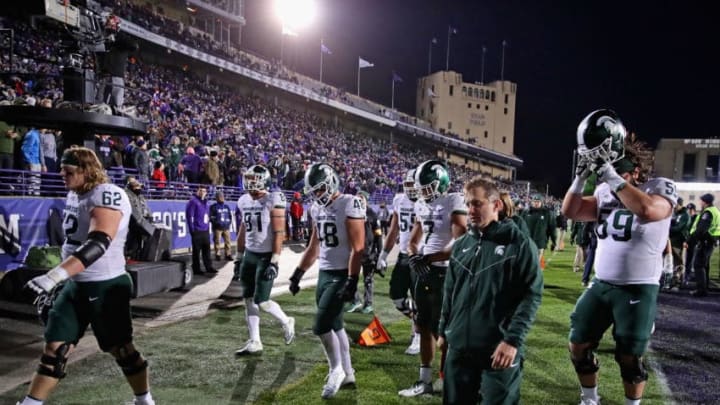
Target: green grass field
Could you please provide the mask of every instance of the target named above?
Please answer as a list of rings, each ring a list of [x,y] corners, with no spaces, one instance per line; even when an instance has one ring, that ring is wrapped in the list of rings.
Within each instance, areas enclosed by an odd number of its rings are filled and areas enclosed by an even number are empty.
[[[353,345],[352,354],[358,385],[357,390],[341,390],[335,399],[322,401],[320,395],[328,367],[319,342],[311,330],[314,308],[314,290],[303,290],[297,296],[283,295],[276,299],[290,315],[296,317],[297,338],[291,346],[284,346],[280,325],[268,315],[262,314],[261,325],[264,353],[260,356],[237,358],[232,354],[247,340],[243,309],[218,310],[203,318],[148,330],[136,338],[137,345],[150,362],[152,391],[158,404],[314,404],[325,403],[348,404],[441,404],[441,395],[412,399],[398,398],[397,391],[411,385],[417,378],[419,361],[417,357],[403,354],[410,338],[410,323],[393,308],[387,294],[388,279],[376,278],[375,311],[393,337],[392,343],[372,349]],[[523,404],[576,404],[579,400],[579,388],[567,351],[569,315],[581,291],[580,274],[570,270],[575,247],[567,246],[566,250],[553,255],[545,272],[545,293],[536,322],[527,342],[527,356],[522,392]],[[121,404],[131,399],[132,394],[115,363],[108,355],[96,354],[69,366],[68,374],[47,404]],[[623,404],[624,397],[618,368],[613,358],[612,341],[608,333],[599,350],[601,373],[600,394],[604,404]],[[371,315],[347,314],[345,320],[351,339],[356,339],[371,320]],[[654,371],[647,385],[644,404],[666,403]],[[0,396],[0,404],[12,404],[25,393],[27,385]]]

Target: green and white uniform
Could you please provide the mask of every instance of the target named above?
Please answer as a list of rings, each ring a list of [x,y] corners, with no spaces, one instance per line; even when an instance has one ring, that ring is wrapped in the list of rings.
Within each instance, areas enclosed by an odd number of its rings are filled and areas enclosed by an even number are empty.
[[[344,302],[335,295],[342,288],[348,276],[348,266],[351,248],[346,225],[347,219],[358,219],[364,221],[366,213],[366,206],[363,200],[356,196],[341,194],[327,206],[322,206],[316,203],[311,206],[310,213],[320,248],[318,261],[319,265],[319,277],[316,292],[316,303],[318,307],[313,328],[315,335],[321,335],[332,330],[337,331],[343,328],[343,310]]]
[[[598,240],[598,245],[595,260],[596,276],[589,287],[579,298],[571,318],[570,341],[575,343],[598,342],[609,325],[614,325],[613,334],[620,352],[641,356],[646,349],[655,316],[659,281],[662,270],[662,255],[667,243],[671,216],[658,221],[644,222],[624,206],[607,184],[601,184],[594,193],[597,203],[597,225],[595,230]],[[648,194],[661,196],[667,199],[674,208],[677,200],[675,185],[670,179],[656,178],[638,186],[640,190]]]
[[[274,237],[271,214],[273,209],[286,209],[286,200],[283,192],[269,192],[256,200],[252,198],[250,194],[245,194],[240,197],[237,204],[237,210],[239,219],[245,227],[245,250],[241,267],[239,271],[241,284],[243,288],[243,298],[255,297],[253,302],[260,303],[268,300],[271,292],[274,280],[266,280],[262,275],[270,262],[272,255]]]
[[[438,197],[434,200],[428,203],[421,201],[415,203],[416,220],[423,228],[423,245],[422,254],[427,255],[443,251],[453,240],[452,229],[452,218],[453,214],[467,215],[462,193],[449,193]],[[433,332],[437,331],[443,297],[442,286],[449,261],[431,262],[431,273],[422,279],[413,280],[414,295],[418,311],[416,321],[418,325],[429,327]]]
[[[392,209],[397,215],[399,231],[399,242],[398,246],[400,251],[398,257],[397,262],[393,270],[390,281],[390,298],[394,300],[407,297],[407,292],[411,287],[411,274],[408,262],[408,256],[407,251],[413,226],[416,220],[415,211],[415,202],[411,201],[403,192],[395,195],[392,204]]]
[[[45,339],[49,342],[58,341],[77,342],[90,324],[102,350],[107,351],[116,346],[132,341],[132,329],[129,303],[132,293],[132,282],[125,268],[124,246],[127,238],[130,217],[132,211],[129,200],[124,190],[112,184],[100,184],[87,193],[80,195],[73,191],[68,192],[64,214],[63,226],[66,238],[62,248],[63,260],[71,255],[88,237],[91,215],[94,208],[99,207],[120,211],[122,215],[118,229],[106,252],[83,271],[68,281],[54,303],[45,333]]]

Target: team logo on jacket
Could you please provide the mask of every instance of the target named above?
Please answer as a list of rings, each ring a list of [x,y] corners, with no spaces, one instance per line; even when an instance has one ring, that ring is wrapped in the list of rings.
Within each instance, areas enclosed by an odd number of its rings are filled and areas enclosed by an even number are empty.
[[[500,245],[496,247],[494,251],[496,255],[500,255],[500,256],[504,255],[505,245]]]

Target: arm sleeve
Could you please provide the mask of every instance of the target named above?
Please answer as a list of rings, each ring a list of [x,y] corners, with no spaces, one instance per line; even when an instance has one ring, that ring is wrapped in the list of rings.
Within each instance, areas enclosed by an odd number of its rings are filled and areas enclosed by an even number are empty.
[[[538,253],[533,243],[528,239],[523,238],[518,251],[518,256],[516,260],[513,264],[514,268],[513,271],[521,275],[518,281],[518,289],[524,292],[518,296],[520,301],[513,314],[509,325],[504,334],[503,340],[516,348],[520,348],[523,344],[535,318],[542,299],[543,285],[543,278],[538,259]]]

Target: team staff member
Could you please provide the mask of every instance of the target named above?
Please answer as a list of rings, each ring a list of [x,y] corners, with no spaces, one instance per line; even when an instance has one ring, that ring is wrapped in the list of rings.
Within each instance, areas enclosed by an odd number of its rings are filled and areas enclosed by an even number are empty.
[[[307,168],[304,179],[306,191],[314,201],[310,211],[313,224],[309,244],[303,254],[299,265],[291,276],[289,290],[294,295],[300,290],[299,283],[305,271],[319,259],[319,276],[316,289],[316,299],[317,311],[313,326],[313,333],[319,337],[326,355],[330,369],[321,397],[325,399],[334,397],[341,386],[355,385],[355,375],[351,363],[349,341],[344,327],[343,308],[345,302],[352,300],[356,291],[363,254],[365,237],[365,215],[366,209],[363,201],[360,197],[339,193],[339,179],[334,169],[325,163],[314,163]]]
[[[243,174],[243,186],[248,193],[240,197],[237,204],[238,215],[240,220],[238,229],[236,270],[243,288],[243,297],[245,301],[245,314],[250,338],[244,346],[235,353],[239,355],[255,353],[263,350],[259,330],[260,308],[272,315],[281,323],[284,334],[285,344],[289,345],[294,339],[295,335],[294,327],[295,319],[287,316],[278,303],[269,298],[275,279],[279,272],[279,262],[285,235],[286,199],[283,193],[278,191],[270,192],[271,176],[269,170],[261,165],[253,165]]]
[[[432,378],[432,365],[435,354],[440,312],[443,300],[443,282],[447,268],[452,243],[467,231],[467,213],[461,193],[449,193],[450,177],[447,169],[441,161],[428,160],[417,167],[415,177],[416,187],[422,202],[418,201],[415,206],[416,221],[412,231],[408,249],[410,255],[409,264],[412,271],[414,294],[417,305],[417,313],[416,322],[421,334],[419,379],[410,387],[397,392],[400,396],[409,397],[433,393]],[[425,241],[421,252],[421,241]]]
[[[542,196],[536,193],[532,196],[531,205],[529,209],[523,212],[522,216],[526,223],[530,232],[530,236],[536,245],[541,263],[543,263],[543,259],[544,251],[547,245],[548,239],[551,239],[551,245],[556,247],[556,219],[551,209],[543,205]]]
[[[666,280],[666,287],[669,288],[679,287],[682,283],[684,278],[685,268],[683,253],[684,244],[687,242],[691,223],[689,214],[687,209],[683,204],[683,200],[678,197],[677,205],[672,216],[669,235],[674,266],[672,280]]]
[[[656,312],[656,304],[662,267],[662,255],[667,245],[670,218],[677,198],[675,185],[671,180],[663,178],[648,179],[653,160],[652,152],[641,142],[626,137],[626,130],[615,113],[609,110],[597,110],[588,115],[580,124],[577,131],[579,157],[574,180],[565,196],[562,207],[563,212],[568,218],[578,221],[596,221],[597,247],[595,262],[596,276],[578,300],[570,319],[569,350],[582,390],[581,403],[585,405],[599,404],[599,398],[597,389],[599,364],[594,352],[605,331],[611,326],[616,345],[615,358],[620,368],[627,404],[636,405],[640,403],[648,375],[642,359],[649,342]],[[596,169],[599,183],[592,196],[582,197],[587,177]]]
[[[224,255],[226,260],[232,260],[231,251],[231,245],[230,228],[232,220],[231,217],[231,209],[225,202],[225,197],[223,191],[218,191],[216,194],[216,203],[210,206],[210,219],[213,230],[213,240],[214,244],[215,260],[220,260],[221,256],[220,257],[221,237],[223,241]]]
[[[385,240],[383,250],[378,258],[377,270],[381,272],[387,268],[387,257],[399,239],[399,252],[396,264],[391,274],[389,295],[397,310],[407,317],[412,321],[412,336],[411,343],[404,352],[409,355],[417,355],[420,351],[420,334],[415,322],[416,308],[414,300],[409,263],[408,248],[410,237],[415,221],[414,207],[418,197],[415,187],[415,169],[411,169],[406,172],[403,182],[403,193],[396,194],[392,203],[393,211],[387,236]]]
[[[701,213],[697,215],[690,230],[690,234],[689,245],[694,246],[693,268],[697,287],[691,294],[697,297],[702,297],[707,296],[707,289],[709,281],[709,265],[715,243],[720,237],[720,211],[713,205],[714,199],[713,194],[705,194],[700,197]]]
[[[470,230],[454,243],[444,285],[444,297],[439,328],[438,346],[447,348],[443,385],[443,404],[477,403],[481,393],[484,404],[519,404],[524,354],[523,345],[541,302],[543,286],[543,278],[534,244],[512,221],[499,221],[499,213],[505,208],[496,186],[476,176],[465,185],[465,203],[468,209]]]
[[[186,206],[186,217],[191,237],[192,247],[192,269],[195,274],[203,274],[208,273],[211,275],[217,274],[217,270],[213,268],[210,253],[209,224],[209,210],[207,198],[207,187],[203,185],[198,186],[195,196],[191,197]],[[200,257],[201,253],[205,272],[200,270]]]
[[[147,362],[133,346],[133,331],[130,312],[130,301],[133,283],[125,269],[124,247],[128,231],[131,209],[126,193],[120,188],[110,183],[98,158],[92,150],[73,146],[65,151],[61,159],[61,174],[68,192],[64,214],[65,241],[62,247],[62,263],[47,273],[29,280],[27,286],[38,294],[48,294],[61,282],[66,281],[50,310],[44,335],[46,343],[37,372],[33,375],[28,394],[19,405],[41,405],[64,376],[68,357],[90,324],[101,350],[111,353],[120,367],[135,395],[134,405],[154,405],[149,389]]]

